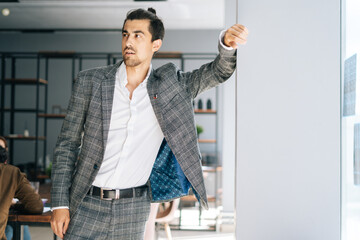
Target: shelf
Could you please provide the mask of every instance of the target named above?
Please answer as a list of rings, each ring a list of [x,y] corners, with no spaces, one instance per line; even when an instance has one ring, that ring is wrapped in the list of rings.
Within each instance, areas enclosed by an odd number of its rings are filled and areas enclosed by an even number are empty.
[[[39,51],[39,54],[44,57],[48,57],[61,58],[71,58],[76,56],[76,52],[74,51]]]
[[[180,58],[182,57],[182,53],[178,52],[159,52],[155,54],[154,57],[155,58]]]
[[[34,136],[25,137],[21,135],[17,136],[6,136],[4,137],[8,139],[19,140],[36,140],[36,137]],[[44,136],[40,136],[39,135],[38,140],[44,140],[47,138]]]
[[[216,140],[214,139],[199,139],[198,142],[201,143],[216,143]]]
[[[196,195],[189,195],[187,196],[181,197],[181,201],[192,202],[196,202],[198,201],[196,197],[194,196]],[[207,198],[208,202],[215,202],[216,200],[215,196],[208,196]]]
[[[53,119],[58,119],[65,118],[66,114],[38,114],[38,117]]]
[[[220,166],[214,167],[216,166],[202,166],[203,173],[204,172],[217,172],[222,171],[222,167]]]
[[[209,196],[207,198],[209,203],[210,202],[215,202],[216,201],[216,197],[214,196]]]
[[[51,178],[47,175],[37,175],[37,177],[36,177],[38,180],[47,179]]]
[[[10,79],[5,79],[5,84],[20,84],[31,85],[35,85],[39,82],[41,85],[45,85],[48,84],[48,81],[40,78],[41,79],[31,78],[19,78],[13,79],[15,78],[8,78]]]
[[[197,109],[193,111],[196,113],[201,114],[214,114],[218,113],[214,110],[201,110]]]

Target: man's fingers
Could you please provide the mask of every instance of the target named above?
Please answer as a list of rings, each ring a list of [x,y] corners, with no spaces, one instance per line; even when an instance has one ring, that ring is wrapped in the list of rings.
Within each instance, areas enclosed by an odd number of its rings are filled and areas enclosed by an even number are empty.
[[[63,239],[63,230],[62,232],[63,227],[63,223],[59,222],[51,222],[51,226],[53,230],[53,231],[55,234],[56,235],[60,238]]]
[[[55,235],[56,235],[60,238],[63,239],[62,228],[62,224],[60,223],[56,223],[58,222],[51,221],[51,227]]]
[[[230,28],[228,31],[229,37],[236,37],[244,40],[245,39],[247,38],[248,35],[249,34],[244,31],[240,31]]]
[[[240,24],[235,24],[226,31],[224,38],[224,44],[228,46],[230,46],[235,49],[237,48],[237,44],[244,44],[247,42],[248,30],[246,27]]]
[[[69,214],[69,210],[67,209],[57,209],[53,211],[51,221],[51,227],[56,235],[62,239],[63,239],[65,233],[66,233],[70,220]]]
[[[58,232],[54,233],[62,239],[63,239],[63,223],[59,222],[57,224],[57,231]]]
[[[70,219],[69,218],[65,220],[63,229],[63,233],[64,235],[67,231],[69,225]]]
[[[249,33],[248,29],[244,26],[240,24],[236,24],[231,27],[234,29],[236,29],[241,32],[243,31],[244,32],[247,34],[249,34]]]
[[[245,44],[247,41],[246,37],[241,37],[233,35],[229,35],[224,38],[224,42],[225,44],[234,48],[235,44],[237,46],[236,44]]]
[[[234,25],[227,30],[230,30],[240,32],[244,32],[245,34],[249,34],[249,33],[248,29],[244,26],[240,24],[236,24]]]
[[[231,41],[233,42],[229,42],[229,44],[232,48],[237,49],[238,47],[237,43],[238,44],[246,44],[247,41],[246,40],[243,40],[238,42]]]
[[[244,31],[238,31],[233,29],[229,29],[228,32],[230,35],[242,37],[247,37],[248,35],[249,34]]]
[[[56,235],[57,232],[57,227],[56,223],[54,219],[54,215],[52,215],[50,223],[51,224],[51,228]]]
[[[234,49],[237,49],[238,47],[238,45],[234,42],[230,42],[230,46]]]
[[[230,35],[229,38],[230,41],[233,41],[237,43],[241,43],[246,42],[247,38],[246,40],[246,36],[240,36],[234,35]]]

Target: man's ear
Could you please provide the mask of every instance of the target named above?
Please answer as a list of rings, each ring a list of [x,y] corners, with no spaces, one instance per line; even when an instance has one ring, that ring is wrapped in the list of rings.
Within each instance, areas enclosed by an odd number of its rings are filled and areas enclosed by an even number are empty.
[[[156,39],[158,40],[154,40],[153,43],[153,52],[157,52],[160,48],[162,44],[162,40],[160,39]]]

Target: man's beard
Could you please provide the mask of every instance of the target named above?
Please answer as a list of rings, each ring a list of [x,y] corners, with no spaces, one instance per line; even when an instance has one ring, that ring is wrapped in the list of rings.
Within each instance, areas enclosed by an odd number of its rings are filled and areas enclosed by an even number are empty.
[[[129,67],[133,67],[137,66],[141,64],[141,61],[138,59],[131,59],[127,58],[129,59],[124,58],[123,60],[124,60],[125,65]]]
[[[141,63],[141,61],[139,59],[135,58],[135,59],[130,57],[132,56],[125,57],[127,56],[125,55],[124,59],[123,59],[126,66],[130,67],[134,67],[140,65]],[[129,47],[125,47],[124,51],[122,52],[124,53],[128,50],[132,51],[134,54],[134,56],[131,57],[136,57],[135,56],[135,51],[130,45]]]

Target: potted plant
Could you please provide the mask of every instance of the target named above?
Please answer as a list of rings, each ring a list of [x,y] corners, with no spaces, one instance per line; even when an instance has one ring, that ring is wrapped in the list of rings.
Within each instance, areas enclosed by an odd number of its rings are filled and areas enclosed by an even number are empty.
[[[198,139],[199,138],[200,134],[204,131],[202,126],[198,125],[196,125],[197,135]]]

